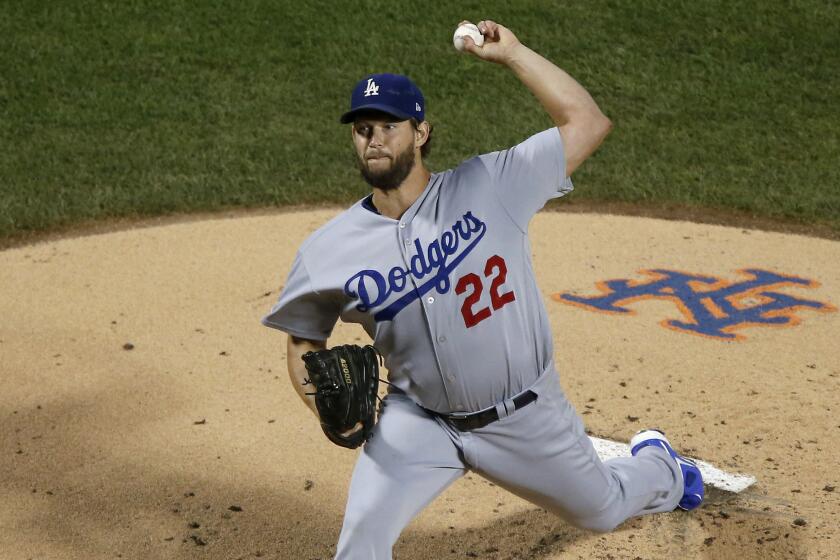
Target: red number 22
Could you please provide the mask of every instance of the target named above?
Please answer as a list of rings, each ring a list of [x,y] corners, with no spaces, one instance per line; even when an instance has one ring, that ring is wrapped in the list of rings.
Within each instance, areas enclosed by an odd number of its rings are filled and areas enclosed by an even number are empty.
[[[461,306],[461,311],[466,327],[470,328],[492,315],[490,308],[485,307],[473,312],[473,307],[478,303],[483,289],[483,285],[480,277],[474,273],[469,273],[458,280],[455,291],[459,295],[464,294],[468,289],[473,288]],[[487,260],[484,269],[484,277],[489,279],[494,270],[496,274],[491,283],[490,291],[491,303],[493,310],[498,310],[507,304],[515,300],[515,295],[513,291],[500,293],[500,289],[505,282],[507,273],[507,268],[504,259],[498,255],[494,255]]]

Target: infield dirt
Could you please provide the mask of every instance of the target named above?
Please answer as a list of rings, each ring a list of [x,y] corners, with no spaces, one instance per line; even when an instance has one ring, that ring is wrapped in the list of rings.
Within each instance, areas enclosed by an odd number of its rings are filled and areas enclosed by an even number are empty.
[[[0,493],[0,559],[209,558],[330,559],[338,536],[349,477],[357,453],[331,445],[289,384],[284,356],[285,336],[260,325],[259,319],[275,301],[300,241],[339,210],[327,209],[181,223],[45,242],[0,251]],[[550,315],[561,382],[593,435],[625,442],[640,427],[663,427],[678,449],[728,470],[752,474],[759,482],[739,495],[710,490],[706,504],[694,513],[675,512],[631,520],[606,536],[584,532],[471,474],[443,493],[408,527],[395,548],[395,559],[489,558],[498,559],[838,558],[840,547],[840,437],[840,351],[837,344],[840,320],[840,241],[682,222],[591,214],[540,213],[530,227],[535,270]],[[750,280],[740,269],[761,269],[812,283],[761,285],[731,295],[734,308],[745,312],[740,323],[705,294],[703,282],[673,284],[673,292],[632,296],[631,289],[650,280],[641,269],[656,269],[716,277],[726,287]],[[627,300],[615,304],[636,313],[609,314],[562,303],[558,293],[598,296],[597,282],[626,278]],[[741,335],[740,341],[692,334],[686,310],[699,303],[724,323],[707,320],[702,328]],[[329,344],[367,341],[360,328],[340,324]],[[767,314],[751,316],[745,311],[775,302],[781,306]],[[784,328],[756,324],[774,317],[791,318]]]

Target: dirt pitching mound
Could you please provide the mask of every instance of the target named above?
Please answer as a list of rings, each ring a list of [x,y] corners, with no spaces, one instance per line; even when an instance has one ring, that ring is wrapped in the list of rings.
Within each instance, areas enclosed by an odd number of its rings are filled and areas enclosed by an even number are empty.
[[[47,242],[0,251],[0,493],[0,556],[10,559],[189,558],[331,558],[338,535],[350,473],[357,453],[332,446],[291,388],[286,372],[283,335],[258,323],[276,298],[300,242],[338,209],[184,223]],[[702,510],[632,519],[607,536],[583,532],[471,474],[446,491],[410,525],[396,546],[394,557],[407,560],[453,558],[738,558],[834,558],[840,538],[840,445],[840,350],[837,343],[840,321],[840,242],[783,234],[651,219],[585,214],[541,213],[530,227],[535,267],[551,318],[561,381],[593,435],[625,442],[640,426],[662,427],[681,450],[728,470],[752,474],[759,482],[739,495],[712,490]],[[356,326],[339,326],[330,344],[367,340]]]

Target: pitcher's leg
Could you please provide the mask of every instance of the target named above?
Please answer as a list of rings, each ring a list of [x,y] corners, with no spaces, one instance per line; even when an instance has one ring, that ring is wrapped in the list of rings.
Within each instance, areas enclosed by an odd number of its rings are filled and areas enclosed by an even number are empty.
[[[405,396],[389,395],[386,399],[379,420],[372,437],[365,446],[357,461],[351,481],[343,525],[336,553],[336,560],[391,560],[393,546],[405,526],[427,505],[449,485],[465,473],[465,468],[456,445],[445,430],[431,417]]]
[[[674,510],[683,492],[682,476],[679,468],[667,452],[653,447],[644,449],[635,457],[621,458],[602,462],[586,434],[581,420],[563,394],[557,381],[555,386],[542,391],[536,403],[476,432],[476,443],[477,471],[501,486],[563,517],[574,525],[596,531],[609,531],[628,518],[641,514]]]

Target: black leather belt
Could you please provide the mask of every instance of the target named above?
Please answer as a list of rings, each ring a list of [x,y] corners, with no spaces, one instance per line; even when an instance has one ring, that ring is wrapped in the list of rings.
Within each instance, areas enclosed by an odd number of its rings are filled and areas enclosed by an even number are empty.
[[[498,413],[495,407],[480,412],[465,414],[444,414],[428,410],[428,412],[440,417],[444,420],[451,426],[460,431],[472,431],[483,427],[499,419]],[[523,408],[537,399],[537,394],[530,389],[514,398],[513,402],[516,410]]]

